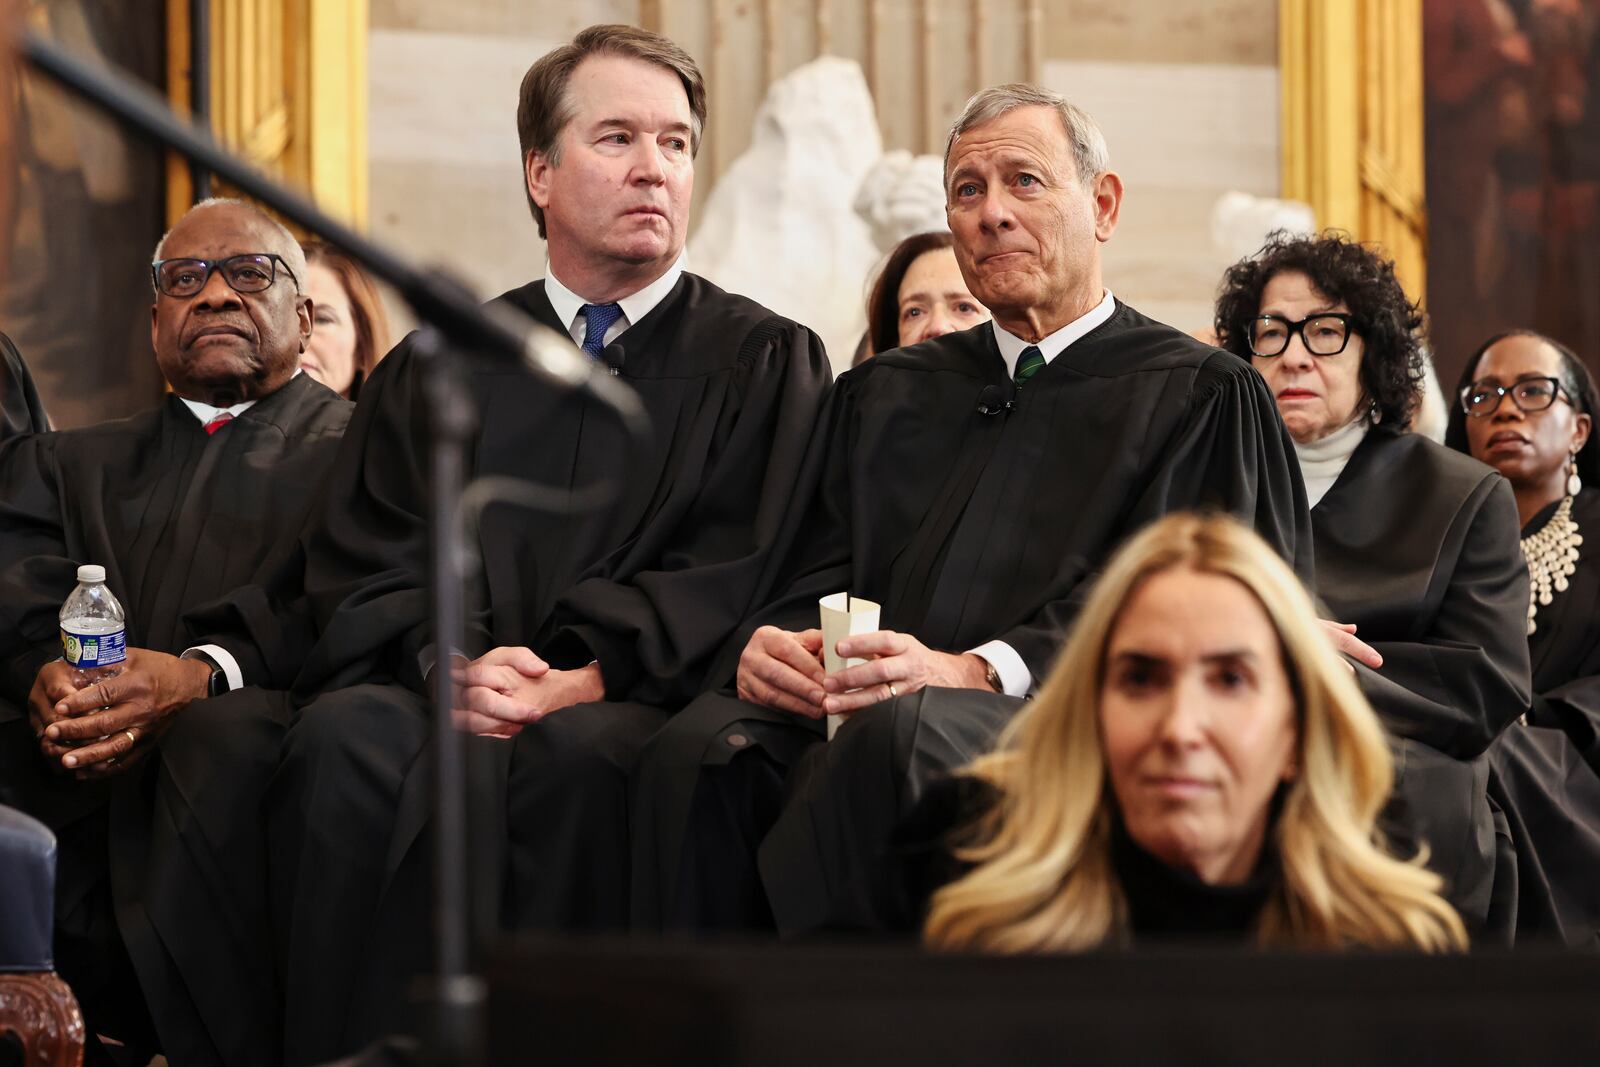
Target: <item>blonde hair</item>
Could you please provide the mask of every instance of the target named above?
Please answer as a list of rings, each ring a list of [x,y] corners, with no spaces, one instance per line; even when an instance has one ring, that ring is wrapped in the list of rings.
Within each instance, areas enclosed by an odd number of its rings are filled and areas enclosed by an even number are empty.
[[[1438,891],[1443,881],[1422,866],[1424,856],[1406,862],[1388,854],[1375,822],[1393,786],[1393,765],[1382,727],[1345,665],[1328,643],[1309,596],[1286,564],[1255,534],[1229,517],[1176,514],[1148,527],[1116,554],[1095,587],[1041,693],[1010,723],[995,752],[975,760],[963,773],[991,785],[999,798],[957,854],[976,867],[935,894],[923,931],[932,947],[1000,952],[1078,951],[1128,940],[1127,907],[1109,856],[1114,801],[1108,789],[1098,711],[1107,645],[1124,605],[1143,581],[1179,567],[1233,578],[1252,593],[1275,626],[1298,707],[1297,777],[1287,787],[1273,832],[1281,874],[1256,926],[1261,945],[1303,948],[1416,948],[1432,952],[1466,947],[1462,921]]]

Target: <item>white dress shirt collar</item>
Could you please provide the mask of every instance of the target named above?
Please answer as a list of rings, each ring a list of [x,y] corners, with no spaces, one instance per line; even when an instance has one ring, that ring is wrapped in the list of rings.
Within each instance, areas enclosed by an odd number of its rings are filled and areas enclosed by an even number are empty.
[[[634,323],[638,322],[659,304],[675,287],[687,263],[685,249],[662,276],[636,292],[617,301],[623,313],[608,330],[603,342],[608,344]],[[581,314],[582,307],[591,302],[569,290],[552,271],[547,269],[544,288],[545,294],[558,318],[566,327],[574,342],[581,346],[586,334],[587,323]]]
[[[1108,320],[1115,310],[1115,299],[1109,290],[1104,290],[1103,300],[1088,312],[1032,345],[1040,350],[1047,364],[1068,347]],[[1014,376],[1017,363],[1022,353],[1031,343],[1010,333],[992,320],[993,334],[1009,376]]]
[[[203,426],[221,414],[226,413],[233,417],[237,417],[256,403],[255,399],[243,401],[230,407],[221,408],[184,397],[178,397]],[[291,377],[291,381],[304,372],[298,368]]]

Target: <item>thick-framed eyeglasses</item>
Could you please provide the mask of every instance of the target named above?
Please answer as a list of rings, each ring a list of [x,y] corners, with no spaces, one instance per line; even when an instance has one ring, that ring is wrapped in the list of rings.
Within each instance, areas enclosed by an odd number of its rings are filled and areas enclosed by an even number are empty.
[[[192,259],[168,259],[152,262],[153,282],[158,292],[173,298],[190,298],[204,289],[213,271],[220,271],[228,284],[237,292],[248,293],[264,291],[274,283],[277,269],[281,268],[298,290],[298,281],[283,258],[273,253],[247,253],[216,260]]]
[[[1317,356],[1332,356],[1344,352],[1353,329],[1352,316],[1346,313],[1331,312],[1314,315],[1295,322],[1278,315],[1260,315],[1249,323],[1249,341],[1252,354],[1263,357],[1274,357],[1283,354],[1295,334],[1299,333],[1308,352]]]
[[[1549,409],[1565,390],[1557,377],[1534,377],[1520,379],[1508,387],[1486,380],[1475,383],[1462,390],[1459,398],[1462,409],[1468,416],[1482,418],[1491,416],[1498,411],[1504,397],[1510,395],[1515,406],[1525,414]]]

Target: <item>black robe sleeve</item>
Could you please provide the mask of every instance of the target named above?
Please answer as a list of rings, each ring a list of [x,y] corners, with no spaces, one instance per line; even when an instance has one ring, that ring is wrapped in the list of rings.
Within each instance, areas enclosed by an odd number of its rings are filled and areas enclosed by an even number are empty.
[[[623,577],[604,575],[582,579],[558,603],[553,617],[558,629],[548,648],[552,663],[576,641],[599,663],[609,700],[630,699],[655,704],[685,703],[700,692],[706,665],[736,623],[750,612],[761,575],[790,516],[808,445],[830,374],[823,343],[808,328],[774,318],[747,339],[738,358],[733,401],[719,417],[718,442],[699,494],[686,515],[664,539],[654,563]]]
[[[1518,514],[1511,485],[1502,478],[1484,478],[1466,501],[1447,535],[1446,553],[1459,544],[1456,566],[1447,576],[1449,583],[1429,631],[1414,638],[1370,641],[1385,661],[1378,671],[1355,664],[1363,691],[1394,732],[1461,759],[1474,759],[1529,706],[1530,692],[1527,640],[1521,624],[1526,618],[1528,579],[1520,550]]]
[[[852,522],[850,499],[850,459],[855,441],[854,427],[861,398],[861,375],[846,375],[835,382],[817,420],[794,483],[789,488],[792,495],[792,520],[774,538],[771,552],[751,602],[753,610],[730,635],[707,678],[711,688],[732,684],[740,655],[754,631],[766,624],[796,633],[819,626],[817,600],[852,585],[852,538],[871,535]]]
[[[0,708],[13,704],[11,715],[24,706],[39,668],[60,654],[57,624],[60,603],[74,586],[76,562],[68,558],[55,459],[56,435],[44,434],[19,437],[0,446],[0,570]],[[51,600],[46,591],[62,589],[61,599]]]
[[[1535,696],[1530,714],[1530,721],[1559,729],[1564,733],[1595,774],[1600,775],[1600,663],[1590,665],[1590,673]]]
[[[13,342],[5,334],[0,334],[0,441],[19,434],[47,432],[50,428],[49,421],[28,369]]]
[[[975,868],[956,854],[963,844],[976,843],[981,830],[981,820],[999,802],[1000,794],[988,783],[961,775],[946,775],[931,782],[895,830],[887,848],[890,872],[881,887],[879,905],[885,928],[892,932],[919,933],[926,920],[933,896],[944,887],[969,874]]]
[[[290,689],[315,642],[316,627],[302,588],[305,563],[305,541],[297,540],[278,551],[276,561],[266,565],[267,580],[237,588],[221,599],[186,612],[183,619],[188,646],[215,645],[225,649],[234,659],[245,685],[274,689]]]
[[[1196,379],[1187,419],[1158,453],[1162,457],[1120,528],[1130,534],[1171,512],[1200,509],[1226,512],[1252,528],[1293,567],[1308,587],[1313,583],[1313,539],[1304,490],[1293,448],[1265,383],[1254,370],[1231,355],[1219,352],[1204,364]],[[1019,653],[1036,680],[1045,678],[1063,639],[1093,581],[1082,581],[1063,598],[1046,604],[1032,619],[998,636]]]
[[[305,567],[306,608],[321,634],[293,686],[303,696],[368,681],[398,681],[422,692],[423,680],[416,658],[429,639],[426,485],[427,471],[427,407],[413,350],[414,337],[406,338],[391,352],[366,381],[330,477],[328,504],[311,534]],[[487,650],[489,634],[480,627],[467,640]]]

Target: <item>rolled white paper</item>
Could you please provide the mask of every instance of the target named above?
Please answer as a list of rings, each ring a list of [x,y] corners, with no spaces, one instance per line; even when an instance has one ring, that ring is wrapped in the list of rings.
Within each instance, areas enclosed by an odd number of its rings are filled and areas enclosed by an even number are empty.
[[[861,658],[842,659],[836,652],[838,642],[848,636],[873,632],[879,629],[881,608],[878,603],[852,596],[846,591],[822,597],[819,602],[825,671],[830,674],[867,661]],[[831,740],[843,719],[841,715],[828,715],[827,736]]]

